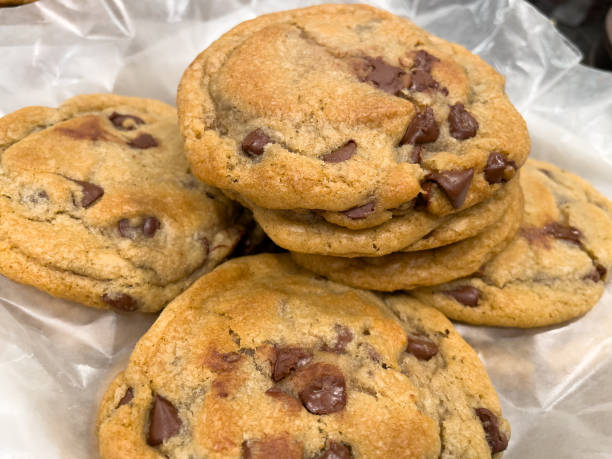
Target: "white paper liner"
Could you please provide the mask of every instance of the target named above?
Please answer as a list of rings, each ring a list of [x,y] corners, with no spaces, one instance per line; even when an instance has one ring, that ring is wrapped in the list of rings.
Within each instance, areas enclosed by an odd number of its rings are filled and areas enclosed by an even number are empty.
[[[25,6],[0,10],[0,116],[27,105],[55,105],[79,93],[108,92],[156,98],[173,104],[180,75],[194,57],[220,34],[242,21],[267,12],[323,2],[256,0],[192,1],[188,0],[44,0]],[[124,364],[137,340],[156,317],[99,311],[51,297],[30,287],[19,285],[0,277],[0,458],[83,458],[97,455],[94,426],[98,400],[109,381]],[[580,55],[535,8],[519,0],[382,0],[369,3],[408,17],[435,34],[460,43],[479,54],[506,76],[508,93],[527,120],[533,140],[533,156],[557,164],[586,178],[608,197],[612,195],[612,75],[579,65]],[[599,304],[584,317],[563,326],[532,330],[498,329],[458,325],[458,329],[480,354],[498,391],[504,411],[514,430],[506,458],[612,458],[612,289],[610,285]]]

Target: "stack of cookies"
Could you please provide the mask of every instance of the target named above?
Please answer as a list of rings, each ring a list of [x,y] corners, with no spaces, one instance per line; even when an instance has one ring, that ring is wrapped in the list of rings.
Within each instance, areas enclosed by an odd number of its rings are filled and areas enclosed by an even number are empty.
[[[506,97],[503,77],[478,57],[459,46],[434,37],[404,19],[370,7],[337,5],[273,14],[243,24],[226,34],[196,58],[184,75],[178,91],[179,119],[193,174],[252,210],[257,222],[275,243],[292,252],[295,261],[320,275],[361,288],[390,291],[440,284],[474,273],[514,237],[522,220],[523,200],[518,174],[529,153],[529,138],[525,123]]]
[[[612,204],[582,179],[549,164],[527,159],[530,147],[525,123],[504,94],[504,78],[466,49],[428,34],[405,19],[364,5],[325,5],[263,16],[235,27],[198,56],[185,73],[178,90],[178,112],[157,101],[111,95],[77,96],[55,109],[31,106],[0,119],[0,274],[90,306],[125,311],[164,312],[137,345],[127,367],[111,382],[99,408],[97,430],[102,458],[160,457],[235,458],[499,458],[508,445],[510,427],[482,364],[444,316],[471,323],[525,328],[563,322],[587,312],[601,297],[607,272],[612,266]],[[244,257],[266,235],[291,254]]]

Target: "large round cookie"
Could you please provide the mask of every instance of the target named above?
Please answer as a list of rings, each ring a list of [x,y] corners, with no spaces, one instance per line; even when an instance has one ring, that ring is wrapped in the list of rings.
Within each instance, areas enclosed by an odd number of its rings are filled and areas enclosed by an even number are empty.
[[[520,185],[518,179],[513,179],[490,198],[470,208],[446,217],[438,217],[428,213],[411,209],[376,227],[360,230],[351,230],[325,222],[313,212],[301,213],[266,209],[258,207],[254,208],[254,216],[269,237],[277,244],[291,251],[306,253],[347,257],[380,256],[401,250],[412,251],[434,248],[453,243],[474,236],[500,220],[513,202],[520,198]]]
[[[91,306],[129,311],[157,311],[182,291],[196,278],[212,269],[230,252],[240,236],[239,228],[234,225],[236,208],[222,193],[198,181],[190,174],[173,108],[158,101],[109,95],[86,95],[69,99],[58,108],[28,107],[8,115],[0,120],[0,273],[14,280],[35,286],[52,294]]]
[[[592,308],[603,294],[606,274],[612,267],[612,204],[585,181],[572,174],[547,163],[530,160],[520,174],[525,196],[525,217],[521,229],[513,242],[479,271],[476,275],[435,287],[417,289],[410,293],[425,303],[438,308],[450,318],[470,323],[499,326],[532,327],[551,325],[580,316]]]
[[[99,449],[103,459],[135,457],[278,458],[424,458],[489,457],[506,448],[510,426],[502,417],[496,395],[478,357],[440,313],[406,298],[388,300],[401,319],[394,315],[383,300],[373,294],[319,279],[293,265],[288,256],[262,255],[231,260],[202,278],[164,310],[163,314],[137,345],[124,372],[113,381],[102,400],[98,416]]]
[[[318,274],[338,282],[356,287],[381,291],[405,290],[428,285],[435,285],[469,275],[478,270],[482,265],[499,252],[512,240],[520,225],[522,214],[523,200],[522,195],[512,202],[503,217],[496,223],[487,228],[480,234],[450,245],[433,249],[413,252],[398,252],[379,257],[348,258],[316,255],[292,252],[291,255],[298,264]]]
[[[504,94],[504,79],[481,59],[459,46],[430,35],[407,20],[366,5],[321,5],[313,7],[271,14],[238,25],[199,55],[185,72],[178,90],[179,119],[189,159],[197,177],[232,194],[239,194],[256,206],[271,209],[308,209],[322,211],[329,222],[354,229],[376,226],[391,218],[395,209],[407,206],[421,192],[429,212],[440,216],[478,203],[493,194],[521,166],[529,153],[529,139],[525,123]]]

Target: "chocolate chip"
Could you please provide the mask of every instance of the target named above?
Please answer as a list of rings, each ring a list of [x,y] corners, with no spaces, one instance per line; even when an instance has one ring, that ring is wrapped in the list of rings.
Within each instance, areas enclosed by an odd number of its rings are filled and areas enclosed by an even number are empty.
[[[376,201],[372,201],[362,206],[358,206],[342,212],[345,215],[349,218],[356,220],[365,218],[369,215],[374,212]]]
[[[366,57],[363,59],[367,62],[369,69],[365,77],[360,77],[361,81],[369,83],[381,90],[393,95],[397,95],[401,90],[407,86],[409,78],[405,71],[400,68],[388,64],[380,57],[374,58]]]
[[[425,91],[429,89],[438,89],[439,85],[437,81],[434,80],[430,73],[420,69],[416,69],[411,72],[410,78],[410,84],[409,89],[419,92]]]
[[[346,347],[353,339],[353,334],[349,328],[340,324],[336,324],[334,328],[337,336],[335,345],[330,347],[325,343],[321,349],[327,352],[344,353],[346,351]]]
[[[475,136],[479,126],[477,120],[467,111],[465,109],[463,103],[458,103],[450,107],[450,111],[448,119],[449,121],[449,128],[451,136],[459,140],[464,140]]]
[[[410,162],[414,164],[418,164],[421,162],[422,158],[423,147],[420,145],[415,145],[412,150],[411,155]]]
[[[113,125],[117,128],[121,130],[131,130],[136,129],[138,125],[144,124],[144,121],[140,118],[136,116],[120,114],[114,111],[109,117],[109,119]],[[126,125],[126,121],[128,122]]]
[[[433,63],[440,62],[438,58],[423,50],[415,51],[413,63],[413,68],[421,69],[427,72],[431,72]]]
[[[316,363],[308,366],[301,370],[297,375],[302,381],[303,387],[299,394],[300,399],[305,407],[310,413],[320,415],[333,413],[343,410],[346,405],[347,400],[345,379],[340,369],[333,365],[321,363]]]
[[[544,227],[544,231],[548,234],[558,239],[562,239],[580,245],[580,238],[582,237],[582,233],[576,228],[569,226],[556,222],[551,222]]]
[[[147,133],[140,133],[136,138],[129,141],[127,143],[130,147],[140,149],[146,149],[156,147],[159,145],[155,138],[151,135]]]
[[[337,163],[345,161],[351,158],[355,154],[356,148],[356,144],[352,139],[345,144],[341,147],[332,152],[327,154],[322,157],[323,161],[329,163]]]
[[[82,196],[80,205],[85,208],[86,208],[92,205],[100,198],[104,195],[104,189],[99,186],[89,182],[70,179],[68,179],[76,183],[81,187],[82,191]]]
[[[501,153],[497,152],[491,152],[489,155],[486,167],[484,169],[484,176],[488,183],[492,184],[506,182],[513,176],[517,166],[515,162],[509,159]]]
[[[406,351],[421,360],[429,360],[437,354],[439,349],[437,344],[425,336],[421,335],[408,335],[408,339],[407,344]]]
[[[344,444],[336,441],[331,440],[327,442],[326,447],[318,457],[318,459],[352,459],[353,455],[350,446]]]
[[[156,394],[154,397],[153,404],[149,414],[150,422],[147,438],[148,445],[155,446],[162,444],[163,442],[179,433],[182,423],[177,410],[168,400],[163,397]]]
[[[472,307],[476,307],[478,305],[481,293],[480,290],[475,287],[471,286],[462,286],[449,290],[443,291],[444,294],[450,296],[460,303],[466,306]]]
[[[305,349],[297,347],[275,347],[272,375],[272,379],[277,382],[289,375],[292,372],[308,363],[312,358],[312,353]]]
[[[476,408],[475,411],[482,424],[485,434],[487,442],[493,454],[503,451],[507,448],[508,443],[508,439],[504,433],[499,430],[498,419],[496,415],[486,408]]]
[[[249,156],[253,157],[256,156],[261,156],[264,152],[264,148],[267,144],[272,142],[271,138],[267,135],[266,135],[262,129],[258,128],[247,135],[243,141],[241,147],[243,152]]]
[[[594,282],[598,282],[601,280],[605,279],[606,273],[607,273],[607,269],[603,266],[599,264],[595,264],[595,269],[590,273],[586,275],[583,279],[586,280],[591,280]]]
[[[427,107],[426,109],[415,116],[408,125],[403,137],[400,142],[400,146],[406,144],[420,144],[434,142],[439,137],[439,128],[434,116],[434,113],[431,107]]]
[[[425,210],[429,203],[433,189],[434,183],[430,181],[427,181],[421,184],[422,191],[418,194],[415,200],[414,205],[415,210]]]
[[[142,226],[142,231],[144,236],[148,238],[152,238],[160,227],[161,225],[160,221],[154,216],[150,216],[145,218]]]
[[[441,186],[452,205],[455,209],[460,208],[464,202],[474,174],[474,170],[471,168],[466,170],[455,170],[430,173],[426,178],[429,180],[433,180]]]
[[[106,293],[102,295],[102,300],[108,305],[114,308],[122,311],[131,312],[137,310],[137,302],[134,298],[127,294],[123,293]]]
[[[129,386],[126,392],[119,402],[117,406],[117,408],[123,405],[125,405],[129,403],[133,398],[133,388]]]

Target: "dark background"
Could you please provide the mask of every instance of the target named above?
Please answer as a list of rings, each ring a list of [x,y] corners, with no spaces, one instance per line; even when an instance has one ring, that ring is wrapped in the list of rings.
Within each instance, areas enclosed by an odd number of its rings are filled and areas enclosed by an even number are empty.
[[[584,56],[583,63],[590,66],[606,70],[612,71],[612,12],[608,13],[612,8],[612,0],[527,0],[543,13],[550,18],[560,31],[581,50]]]

